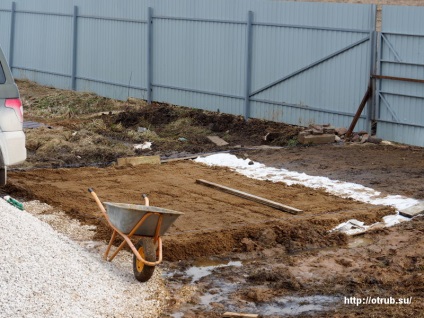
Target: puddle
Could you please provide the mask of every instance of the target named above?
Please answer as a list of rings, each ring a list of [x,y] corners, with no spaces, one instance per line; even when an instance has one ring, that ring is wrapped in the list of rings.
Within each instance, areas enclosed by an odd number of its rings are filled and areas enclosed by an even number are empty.
[[[195,282],[206,276],[210,275],[214,269],[219,268],[232,266],[239,267],[243,266],[241,261],[223,261],[207,259],[208,260],[199,260],[194,263],[195,266],[189,268],[186,272],[187,275],[192,278],[192,282]]]
[[[361,237],[357,237],[353,239],[348,243],[348,247],[351,248],[353,248],[367,246],[373,243],[372,239],[368,238]]]
[[[340,297],[317,295],[302,297],[289,296],[273,298],[272,301],[258,303],[246,301],[243,295],[243,289],[247,287],[246,277],[243,273],[241,267],[249,265],[238,261],[226,261],[206,258],[204,259],[199,259],[193,263],[193,266],[186,269],[181,277],[186,280],[185,284],[191,284],[195,283],[198,288],[198,292],[196,296],[196,303],[184,304],[169,316],[173,318],[183,318],[186,310],[197,311],[215,311],[246,312],[258,314],[264,316],[294,316],[308,313],[321,312],[332,308],[340,302]],[[367,244],[368,240],[362,238],[354,239],[355,244]],[[214,270],[228,267],[234,267],[220,273],[215,272]]]
[[[237,288],[234,286],[227,285],[229,286],[221,286],[222,290],[219,294],[214,294],[206,293],[200,297],[200,304],[210,309],[210,303],[218,303],[225,304],[226,309],[234,311],[244,311],[258,314],[263,316],[274,315],[283,316],[287,315],[294,316],[307,313],[324,311],[332,307],[337,303],[340,302],[340,298],[332,296],[324,296],[320,295],[300,297],[290,296],[278,298],[271,302],[258,304],[251,302],[242,304],[229,301],[228,296]]]
[[[211,303],[222,303],[228,300],[228,295],[230,292],[230,290],[226,289],[228,290],[222,291],[220,293],[214,294],[207,293],[199,297],[200,299],[200,304],[204,306],[209,309]]]
[[[322,311],[327,309],[335,303],[340,301],[339,297],[315,295],[317,296],[295,297],[287,297],[277,298],[274,302],[266,304],[257,305],[255,310],[259,313],[263,315],[294,315],[303,314],[309,312]]]

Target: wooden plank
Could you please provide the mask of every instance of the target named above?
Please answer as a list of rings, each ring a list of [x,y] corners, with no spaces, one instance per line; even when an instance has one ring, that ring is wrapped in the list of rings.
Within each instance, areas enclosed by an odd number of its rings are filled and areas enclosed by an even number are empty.
[[[231,312],[227,312],[223,314],[223,318],[233,318],[237,317],[248,318],[257,318],[260,316],[257,314],[251,314],[239,313]]]
[[[175,158],[170,158],[161,160],[161,163],[165,163],[169,162],[185,160],[195,159],[199,157],[199,155],[194,155],[190,156]]]
[[[225,146],[229,144],[224,140],[221,138],[217,136],[207,136],[208,139],[212,142],[218,146]]]
[[[117,165],[120,166],[131,165],[150,164],[159,164],[161,163],[160,158],[160,156],[141,156],[137,157],[132,157],[118,158],[117,161]]]
[[[423,214],[424,212],[424,202],[421,202],[413,206],[399,211],[399,214],[403,216],[411,218],[420,214]]]
[[[282,211],[294,214],[298,214],[304,211],[285,205],[257,196],[244,192],[231,188],[227,187],[201,179],[196,180],[196,184],[197,183],[217,189],[227,193],[235,195],[255,202],[269,206]]]
[[[203,157],[215,154],[224,153],[222,152],[212,152],[210,153],[204,153],[194,154],[189,156],[173,158],[162,159],[161,162],[162,163],[172,162],[175,161],[186,160],[195,159],[199,157]]]

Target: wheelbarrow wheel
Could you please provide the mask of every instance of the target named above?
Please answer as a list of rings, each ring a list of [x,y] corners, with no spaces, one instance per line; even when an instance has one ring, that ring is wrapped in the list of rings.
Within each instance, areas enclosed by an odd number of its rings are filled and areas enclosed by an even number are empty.
[[[148,238],[142,238],[137,242],[136,246],[135,246],[141,257],[150,262],[156,262],[156,248],[154,244],[152,239]],[[133,269],[134,275],[137,280],[141,282],[145,282],[149,280],[152,276],[155,268],[155,266],[150,266],[145,264],[137,259],[136,255],[134,253],[133,258]]]

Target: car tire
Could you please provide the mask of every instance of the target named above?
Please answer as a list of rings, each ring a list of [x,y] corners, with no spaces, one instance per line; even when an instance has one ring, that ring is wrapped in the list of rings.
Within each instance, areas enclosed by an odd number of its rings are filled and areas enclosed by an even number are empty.
[[[4,165],[4,162],[3,157],[0,152],[0,186],[2,187],[6,185],[7,179],[7,166]]]

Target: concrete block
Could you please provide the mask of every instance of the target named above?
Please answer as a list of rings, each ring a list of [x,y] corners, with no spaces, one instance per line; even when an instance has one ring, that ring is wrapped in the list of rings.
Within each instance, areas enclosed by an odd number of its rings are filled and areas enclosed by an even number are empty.
[[[422,214],[424,213],[424,202],[421,202],[413,206],[399,211],[400,214],[406,217],[410,217],[411,218],[417,215]]]
[[[298,137],[298,141],[303,144],[322,144],[331,143],[335,142],[335,136],[332,134],[324,134],[320,135],[299,135]]]
[[[229,144],[224,140],[221,138],[217,136],[207,136],[207,137],[210,141],[214,143],[218,146],[224,146]]]
[[[137,157],[134,157],[118,158],[117,163],[118,166],[132,165],[149,164],[159,164],[161,163],[160,156],[141,156]]]

